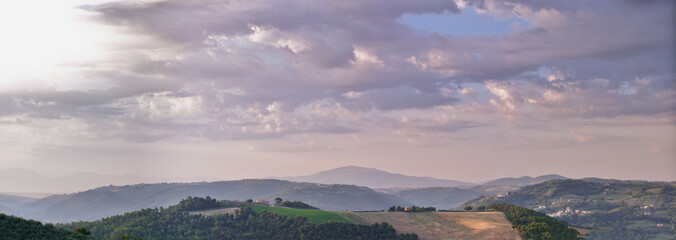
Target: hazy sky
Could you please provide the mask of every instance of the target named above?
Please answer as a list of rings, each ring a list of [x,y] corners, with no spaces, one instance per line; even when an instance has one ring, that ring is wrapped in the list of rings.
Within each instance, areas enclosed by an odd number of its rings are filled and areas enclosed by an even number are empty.
[[[314,0],[240,1],[234,0],[101,1],[81,0],[44,1],[26,0],[3,3],[0,12],[0,169],[23,168],[54,176],[83,172],[144,175],[150,177],[185,177],[206,176],[225,179],[302,175],[341,166],[356,165],[405,174],[469,181],[478,181],[508,176],[539,175],[553,173],[576,178],[590,176],[625,179],[676,180],[676,98],[674,1],[483,0],[429,1],[391,0],[318,1]]]

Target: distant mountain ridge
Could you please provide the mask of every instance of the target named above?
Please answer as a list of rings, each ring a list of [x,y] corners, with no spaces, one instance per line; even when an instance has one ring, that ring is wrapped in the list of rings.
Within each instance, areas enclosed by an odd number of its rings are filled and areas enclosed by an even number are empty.
[[[562,176],[554,174],[545,175],[539,176],[534,178],[529,176],[525,176],[517,178],[512,178],[510,177],[506,178],[502,178],[496,179],[480,185],[484,186],[511,186],[518,187],[536,184],[543,182],[551,180],[558,180],[569,179],[569,178]]]
[[[271,201],[276,197],[281,197],[286,200],[302,201],[325,210],[381,210],[393,205],[410,206],[433,206],[439,209],[449,209],[478,196],[502,193],[518,189],[520,185],[527,185],[549,179],[566,178],[556,175],[547,175],[538,177],[504,178],[488,182],[484,185],[425,177],[416,177],[391,173],[372,168],[350,166],[328,170],[307,176],[281,178],[287,180],[258,179],[206,182],[138,184],[117,186],[108,183],[103,186],[75,193],[51,195],[43,198],[27,198],[8,195],[0,196],[0,212],[10,213],[19,216],[50,222],[62,222],[84,220],[91,220],[146,208],[164,207],[175,204],[188,196],[209,196],[220,199],[243,200],[250,199]],[[41,179],[43,185],[50,186],[68,181],[51,181],[32,171],[14,171],[19,176],[0,175],[0,184],[11,184],[2,180],[24,177],[28,179]],[[74,176],[93,176],[98,179],[101,175],[82,174]],[[102,184],[94,181],[87,184]]]
[[[620,180],[593,178],[554,180],[523,187],[507,194],[481,196],[467,202],[462,206],[470,206],[474,207],[485,206],[495,203],[508,203],[536,210],[565,221],[575,226],[596,229],[603,229],[603,231],[592,231],[586,239],[673,239],[676,227],[676,199],[676,182],[659,182]]]
[[[29,170],[16,168],[10,169],[0,170],[0,192],[37,192],[35,193],[43,192],[56,193],[75,192],[102,186],[111,185],[122,185],[139,183],[149,180],[143,177],[129,174],[123,175],[104,175],[93,173],[80,172],[62,177],[47,177],[37,172]]]
[[[121,186],[107,186],[70,194],[54,195],[31,202],[14,212],[20,216],[50,222],[65,222],[85,220],[95,220],[106,217],[146,208],[166,207],[172,205],[189,196],[209,196],[219,199],[244,200],[248,199],[272,201],[277,197],[293,201],[301,201],[325,210],[381,210],[393,205],[406,205],[406,203],[391,195],[377,192],[369,188],[351,185],[329,185],[309,183],[299,183],[280,180],[271,180],[252,179],[248,180],[189,183],[175,183],[141,184]]]
[[[343,184],[363,186],[375,189],[382,188],[391,188],[395,187],[410,188],[437,187],[450,187],[471,186],[477,184],[453,180],[439,179],[428,177],[421,177],[409,176],[401,174],[391,173],[373,168],[367,168],[355,166],[347,166],[320,172],[306,176],[284,177],[273,177],[276,179],[300,182],[306,182],[326,184]]]

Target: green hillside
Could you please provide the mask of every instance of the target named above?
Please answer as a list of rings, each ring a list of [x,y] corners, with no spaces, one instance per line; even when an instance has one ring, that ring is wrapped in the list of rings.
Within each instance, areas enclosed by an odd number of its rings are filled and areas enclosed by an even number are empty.
[[[465,205],[474,207],[485,206],[495,203],[508,203],[536,210],[565,221],[576,227],[595,229],[589,235],[587,239],[673,239],[676,232],[676,183],[593,179],[582,180],[555,180],[524,187],[518,190],[507,194],[487,196],[468,201]]]
[[[84,236],[74,232],[57,228],[51,224],[43,224],[37,221],[29,220],[0,213],[0,240],[31,239],[52,239],[56,240],[65,239],[84,239]]]
[[[268,180],[246,179],[248,180],[190,183],[172,183],[142,184],[122,186],[107,186],[76,193],[60,195],[53,195],[30,203],[23,207],[17,209],[13,214],[28,218],[49,222],[55,222],[90,221],[106,217],[147,208],[166,207],[176,204],[181,200],[189,196],[209,196],[220,199],[273,201],[276,197],[304,202],[316,207],[326,210],[377,210],[386,208],[392,205],[402,205],[402,201],[393,196],[375,191],[365,187],[349,185],[329,185],[306,183],[298,183],[276,180]]]
[[[234,214],[219,214],[206,216],[199,214],[191,214],[189,210],[202,210],[209,207],[219,207],[220,202],[211,199],[193,197],[184,200],[178,205],[157,209],[146,209],[106,218],[91,222],[78,222],[59,226],[66,229],[75,229],[79,227],[83,227],[89,230],[95,239],[120,239],[126,237],[133,239],[139,238],[146,239],[266,239],[371,239],[413,240],[418,238],[413,234],[397,234],[393,227],[386,223],[380,223],[369,225],[352,224],[332,213],[318,210],[278,208],[289,210],[284,214],[295,215],[290,217],[272,212],[271,207],[262,208],[258,206],[242,208]],[[315,218],[318,223],[321,218],[324,223],[318,224],[303,216],[305,215]],[[344,221],[330,221],[333,219]],[[257,207],[259,211],[252,210]]]
[[[281,207],[257,206],[252,206],[252,209],[256,212],[260,213],[265,211],[277,214],[283,216],[291,217],[302,216],[306,218],[310,222],[320,224],[329,222],[350,223],[352,222],[333,212],[324,211],[320,210],[302,209],[298,209]]]

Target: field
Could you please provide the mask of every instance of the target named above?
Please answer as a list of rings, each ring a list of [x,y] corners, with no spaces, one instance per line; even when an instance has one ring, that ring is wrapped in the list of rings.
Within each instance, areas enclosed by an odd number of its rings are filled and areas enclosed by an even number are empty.
[[[253,210],[257,212],[266,211],[289,217],[304,216],[311,222],[321,224],[329,221],[351,223],[368,225],[373,223],[386,222],[392,225],[398,233],[416,233],[423,240],[461,239],[472,240],[486,239],[507,240],[520,240],[517,231],[513,229],[503,213],[495,212],[374,212],[337,212],[279,207],[259,206],[252,206]],[[233,214],[238,208],[226,208],[191,212],[191,214],[201,214],[207,216],[226,213]]]
[[[495,212],[415,212],[411,213],[399,212],[353,212],[357,215],[371,223],[386,222],[394,226],[398,233],[415,233],[419,236],[421,240],[462,239],[472,240],[476,239],[519,240],[520,238],[516,230],[512,229],[511,224],[508,222],[503,213]]]
[[[235,208],[237,207],[233,208],[227,208],[215,209],[199,211],[190,211],[189,213],[192,215],[196,215],[200,214],[206,216],[211,216],[221,214],[235,214],[236,211],[240,210],[240,208]]]
[[[351,222],[338,214],[334,212],[324,211],[320,210],[298,209],[279,207],[257,206],[252,206],[252,209],[257,212],[267,211],[275,213],[279,215],[291,217],[302,216],[306,217],[310,222],[321,224],[329,221],[338,222],[351,223]]]

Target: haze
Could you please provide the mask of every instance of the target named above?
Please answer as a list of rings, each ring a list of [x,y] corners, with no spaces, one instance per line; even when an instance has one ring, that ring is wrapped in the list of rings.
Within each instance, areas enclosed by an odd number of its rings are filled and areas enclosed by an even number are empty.
[[[209,1],[33,1],[4,2],[0,12],[1,41],[0,49],[0,170],[23,168],[52,178],[81,172],[118,175],[130,174],[150,179],[233,179],[307,175],[323,170],[350,165],[376,168],[396,173],[473,182],[505,177],[557,174],[573,178],[590,177],[676,181],[676,107],[674,1],[571,1],[485,0],[428,1],[386,0],[358,1]]]

